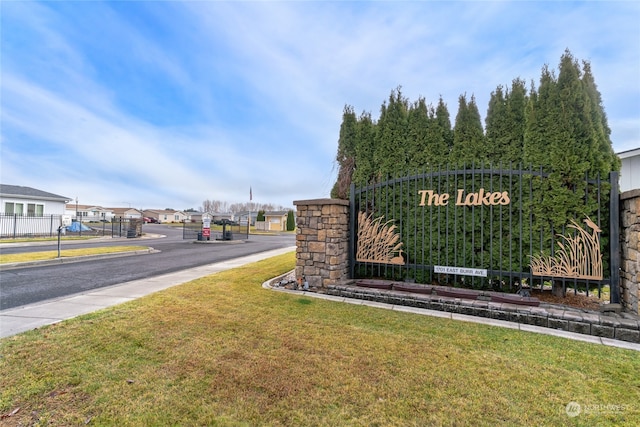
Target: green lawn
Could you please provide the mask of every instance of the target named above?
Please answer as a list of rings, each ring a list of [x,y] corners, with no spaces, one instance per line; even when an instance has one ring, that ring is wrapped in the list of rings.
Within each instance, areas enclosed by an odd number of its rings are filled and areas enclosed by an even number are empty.
[[[433,425],[486,426],[599,425],[636,426],[640,415],[640,353],[548,336],[356,305],[337,303],[261,289],[262,282],[292,269],[296,261],[291,253],[204,278],[119,306],[0,341],[0,414],[17,413],[0,421],[8,425],[191,426],[343,426],[424,426]],[[566,415],[569,402],[579,402],[583,411],[574,418]]]

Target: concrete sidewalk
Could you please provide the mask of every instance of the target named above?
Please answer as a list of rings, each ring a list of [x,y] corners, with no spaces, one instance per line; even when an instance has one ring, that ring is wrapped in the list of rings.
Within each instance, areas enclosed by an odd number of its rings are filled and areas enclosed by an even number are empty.
[[[55,323],[139,298],[146,295],[203,277],[209,275],[238,267],[278,255],[295,251],[295,246],[273,250],[231,260],[180,271],[150,278],[132,281],[37,303],[0,311],[0,339],[43,326]]]

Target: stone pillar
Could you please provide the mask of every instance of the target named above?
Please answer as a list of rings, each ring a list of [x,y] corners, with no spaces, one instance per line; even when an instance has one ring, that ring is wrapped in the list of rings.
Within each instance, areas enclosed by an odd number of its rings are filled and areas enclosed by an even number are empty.
[[[348,278],[349,270],[349,201],[340,199],[315,199],[311,200],[294,201],[297,211],[296,262],[296,278],[300,279],[304,275],[311,288],[320,291],[329,285],[337,283]]]
[[[620,210],[621,224],[620,228],[621,248],[621,273],[620,277],[621,291],[621,300],[624,311],[638,315],[640,315],[640,311],[638,302],[640,295],[640,188],[622,193],[620,197]]]

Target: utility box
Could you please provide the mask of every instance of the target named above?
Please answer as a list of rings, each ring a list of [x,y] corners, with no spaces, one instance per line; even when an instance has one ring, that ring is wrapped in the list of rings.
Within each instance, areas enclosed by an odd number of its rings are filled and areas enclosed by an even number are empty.
[[[72,223],[72,219],[71,215],[62,215],[60,218],[60,226],[64,228],[65,227],[70,226]]]

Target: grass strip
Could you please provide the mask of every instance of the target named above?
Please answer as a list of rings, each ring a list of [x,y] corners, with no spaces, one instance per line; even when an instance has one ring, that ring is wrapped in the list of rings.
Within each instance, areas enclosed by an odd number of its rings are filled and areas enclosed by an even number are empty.
[[[148,250],[149,248],[145,246],[104,246],[106,247],[70,249],[64,249],[60,251],[60,258],[107,254],[144,250]],[[46,251],[11,254],[0,254],[0,264],[22,262],[56,259],[58,256],[58,250]]]
[[[57,235],[56,237],[45,237],[15,238],[17,239],[4,238],[0,239],[0,243],[21,243],[44,242],[56,242],[58,239]],[[96,236],[64,236],[59,240],[63,241],[82,240],[89,240],[96,239]]]
[[[388,426],[457,425],[461,426],[592,425],[636,426],[640,415],[640,358],[637,352],[548,336],[356,305],[321,300],[261,289],[262,282],[294,268],[294,254],[287,254],[183,284],[125,304],[9,338],[0,341],[0,411],[7,425],[197,426],[203,425],[246,426]],[[570,402],[581,404],[579,415],[570,418],[566,409]]]

